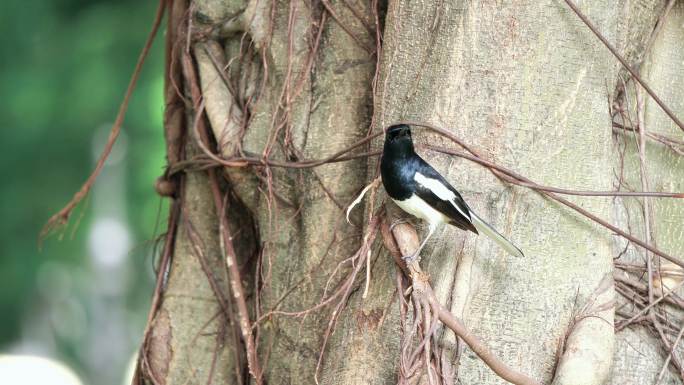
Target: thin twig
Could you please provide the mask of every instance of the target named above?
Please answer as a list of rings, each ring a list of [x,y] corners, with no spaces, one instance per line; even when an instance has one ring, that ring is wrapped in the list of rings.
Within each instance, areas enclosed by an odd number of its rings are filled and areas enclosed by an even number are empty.
[[[647,132],[646,135],[649,138],[664,145],[676,154],[684,156],[684,142],[670,137],[665,135],[660,134],[651,132]],[[636,129],[613,121],[613,132],[618,133],[623,133],[619,130],[628,131],[638,131],[638,126]]]
[[[539,192],[569,207],[590,219],[647,250],[664,258],[675,264],[684,268],[684,261],[676,257],[670,255],[644,242],[573,203],[553,193],[540,190]],[[466,144],[452,133],[429,123],[412,121],[403,121],[402,123],[426,127],[447,138],[453,141],[468,151],[476,157],[482,159],[479,153]],[[498,168],[488,167],[491,172],[504,181],[515,184],[519,181],[530,183],[535,183],[530,180],[522,176],[511,171],[505,172],[500,171]],[[458,153],[453,152],[455,156]]]
[[[324,6],[327,11],[331,16],[344,31],[354,40],[357,45],[365,50],[372,55],[373,53],[372,49],[362,42],[361,39],[354,34],[345,23],[341,22],[339,18],[327,0],[321,0],[321,2]]]
[[[655,385],[657,385],[661,382],[663,378],[670,361],[672,360],[675,355],[675,351],[684,333],[684,324],[683,324],[676,338],[662,367],[656,382],[655,381]]]
[[[573,11],[585,24],[601,41],[608,49],[620,62],[623,66],[646,91],[661,108],[672,120],[678,127],[684,131],[684,124],[676,116],[667,105],[666,106],[655,93],[638,74],[617,51],[613,46],[597,29],[593,24],[577,7],[572,0],[564,0],[565,2]]]
[[[526,375],[511,368],[497,357],[482,341],[468,330],[458,318],[442,305],[436,297],[430,285],[428,276],[422,270],[417,259],[407,266],[412,285],[412,296],[420,298],[413,303],[418,306],[421,301],[427,302],[439,320],[459,337],[500,377],[515,384],[530,385],[540,385],[539,382]],[[393,254],[397,261],[403,256],[409,256],[418,246],[418,237],[414,228],[408,225],[394,226],[391,232],[392,239],[385,239],[385,244],[391,244],[388,248]],[[398,262],[401,266],[404,262]]]
[[[621,328],[623,328],[628,325],[648,311],[650,313],[651,309],[659,303],[667,298],[684,284],[684,280],[677,285],[677,286],[660,296],[652,302],[640,310],[627,320],[620,322]]]
[[[516,177],[518,174],[504,167],[476,156],[474,156],[437,146],[430,145],[420,146],[430,150],[460,157],[464,158],[485,166],[502,172],[517,179],[513,183],[517,185],[541,191],[557,193],[565,195],[586,196],[599,196],[614,197],[618,196],[639,197],[677,198],[684,198],[684,193],[661,192],[639,191],[635,192],[625,191],[606,191],[576,190],[564,189],[556,187],[541,185],[535,182],[528,182],[521,180]]]
[[[646,167],[647,164],[645,148],[645,133],[646,131],[644,113],[644,99],[639,87],[635,87],[637,123],[639,128],[639,134],[636,140],[636,146],[638,151],[640,170],[640,177],[642,188],[648,190],[648,181]],[[654,303],[653,276],[654,276],[653,263],[653,257],[646,249],[645,254],[647,270],[648,294],[649,306]],[[650,227],[651,217],[650,202],[647,197],[643,197],[643,204],[644,234],[645,243],[651,244],[651,231]],[[650,309],[648,313],[656,326],[658,321],[652,311]]]
[[[230,286],[238,312],[238,322],[246,348],[248,368],[257,385],[261,385],[263,381],[263,374],[259,362],[248,309],[246,302],[244,289],[230,230],[227,221],[221,192],[215,170],[209,169],[208,174],[215,207],[219,220],[219,231],[220,241],[229,275]],[[196,70],[190,57],[189,46],[183,54],[182,67],[192,98],[194,112],[196,118],[193,125],[196,136],[195,141],[205,153],[211,154],[208,130],[203,119],[203,99],[197,76]]]
[[[137,84],[138,79],[148,54],[156,35],[166,8],[166,0],[160,0],[151,30],[136,63],[135,67],[122,102],[120,106],[106,143],[93,171],[80,189],[62,209],[51,217],[49,219],[41,231],[39,238],[39,244],[55,228],[66,224],[72,211],[82,200],[88,193],[101,172],[110,153],[119,135],[123,121],[126,115],[130,99]]]
[[[229,274],[231,288],[238,312],[239,320],[239,326],[242,333],[242,337],[245,342],[247,353],[247,358],[250,374],[254,377],[256,384],[263,384],[263,374],[259,363],[247,305],[241,275],[238,267],[237,258],[233,245],[232,238],[228,225],[222,200],[217,178],[214,170],[210,170],[209,174],[212,192],[216,209],[220,217],[220,222],[219,227],[222,249],[225,254],[225,259]]]
[[[637,68],[642,64],[651,48],[658,36],[663,27],[668,16],[671,10],[676,2],[676,0],[669,0],[668,3],[663,11],[660,15],[652,32],[651,33],[647,42],[644,46],[644,52],[642,57],[637,65]]]

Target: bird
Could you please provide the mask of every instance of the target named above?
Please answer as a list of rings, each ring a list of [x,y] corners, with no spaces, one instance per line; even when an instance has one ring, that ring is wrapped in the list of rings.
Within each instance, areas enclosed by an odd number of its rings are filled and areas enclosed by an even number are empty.
[[[380,167],[382,183],[389,197],[404,211],[427,222],[429,230],[426,237],[414,253],[404,259],[411,262],[418,256],[428,240],[442,224],[450,224],[466,231],[470,231],[476,234],[483,233],[511,255],[518,257],[525,256],[522,251],[476,214],[463,199],[460,193],[436,170],[415,152],[410,127],[405,124],[396,124],[389,127],[386,132]]]

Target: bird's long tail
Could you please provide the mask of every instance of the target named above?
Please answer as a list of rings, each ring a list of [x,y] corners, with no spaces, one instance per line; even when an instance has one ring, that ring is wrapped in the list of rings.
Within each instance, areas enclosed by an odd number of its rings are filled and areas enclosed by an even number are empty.
[[[484,233],[488,237],[513,256],[518,257],[525,257],[521,250],[509,241],[507,239],[491,226],[470,210],[471,222],[479,232]]]

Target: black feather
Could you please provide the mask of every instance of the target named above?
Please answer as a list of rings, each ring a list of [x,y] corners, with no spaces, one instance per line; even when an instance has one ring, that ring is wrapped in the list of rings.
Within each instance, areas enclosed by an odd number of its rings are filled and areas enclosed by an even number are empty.
[[[419,156],[415,152],[409,127],[405,125],[396,125],[389,128],[387,132],[381,162],[381,171],[382,181],[386,191],[391,198],[402,201],[408,199],[415,194],[432,207],[450,219],[449,223],[464,230],[468,230],[478,233],[469,216],[470,210],[460,195],[438,172]],[[441,199],[433,192],[415,181],[416,171],[428,178],[437,180],[456,195],[453,202]],[[467,215],[460,214],[459,209]]]
[[[415,194],[422,199],[432,207],[450,219],[449,223],[463,230],[469,230],[477,234],[478,232],[472,223],[469,208],[458,191],[452,186],[431,166],[418,155],[415,156],[418,158],[416,170],[425,177],[439,181],[455,195],[453,201],[447,201],[440,198],[432,191],[419,183],[415,183],[416,187]],[[465,213],[468,216],[464,216],[461,212]]]
[[[381,175],[383,184],[389,196],[396,200],[404,200],[410,198],[415,190],[415,168],[406,163],[411,163],[416,155],[414,150],[409,128],[405,125],[397,125],[389,128],[387,131],[381,162]]]

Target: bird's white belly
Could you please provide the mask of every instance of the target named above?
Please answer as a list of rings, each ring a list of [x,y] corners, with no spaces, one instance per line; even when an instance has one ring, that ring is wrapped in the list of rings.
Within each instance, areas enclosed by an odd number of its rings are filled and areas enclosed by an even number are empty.
[[[432,224],[446,223],[448,220],[443,214],[436,210],[415,194],[405,200],[393,200],[401,209],[410,214],[426,221]]]

